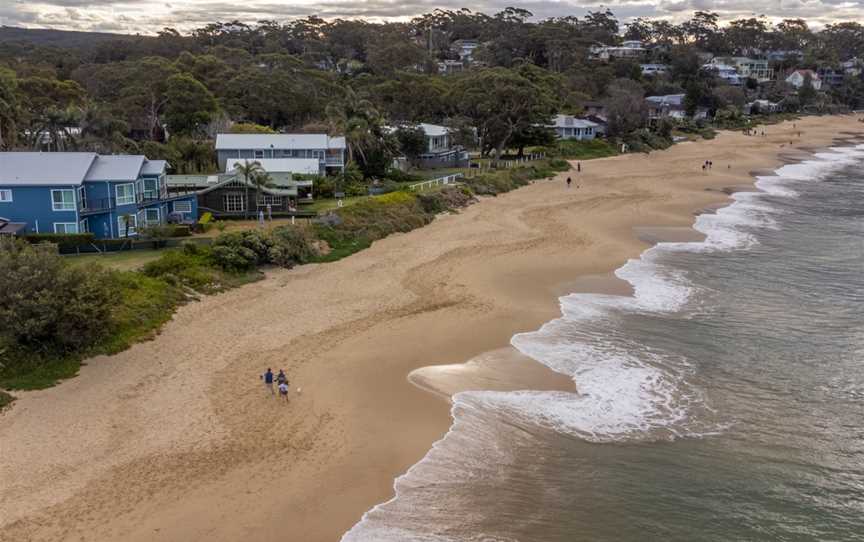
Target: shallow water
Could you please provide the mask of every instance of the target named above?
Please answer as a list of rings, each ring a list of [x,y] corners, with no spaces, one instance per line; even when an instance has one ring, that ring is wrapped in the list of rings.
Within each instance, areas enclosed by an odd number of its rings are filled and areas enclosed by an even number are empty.
[[[342,540],[456,541],[787,540],[864,540],[864,147],[819,154],[812,160],[778,169],[776,176],[759,178],[760,193],[738,193],[732,206],[698,217],[695,227],[708,237],[701,243],[661,243],[615,272],[634,286],[635,297],[575,294],[561,298],[562,316],[536,332],[514,336],[512,344],[524,353],[575,380],[579,393],[527,391],[515,392],[465,392],[454,397],[452,430],[396,484],[397,498],[370,511]]]

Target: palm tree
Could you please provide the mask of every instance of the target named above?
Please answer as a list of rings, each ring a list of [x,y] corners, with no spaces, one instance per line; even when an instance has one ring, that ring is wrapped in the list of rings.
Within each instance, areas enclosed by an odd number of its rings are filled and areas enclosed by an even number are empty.
[[[253,174],[250,179],[256,190],[256,203],[261,197],[262,189],[275,186],[272,178],[269,173],[261,169]]]
[[[348,151],[348,161],[354,161],[355,152],[365,161],[365,152],[375,143],[372,131],[376,123],[380,126],[381,117],[370,101],[360,98],[350,87],[346,89],[344,98],[339,102],[328,105],[326,113],[331,133],[345,135]]]
[[[237,175],[241,175],[244,181],[245,191],[244,217],[248,219],[249,199],[249,185],[253,178],[262,173],[266,173],[263,169],[260,162],[256,161],[250,162],[248,160],[244,160],[244,162],[235,164],[234,170]]]

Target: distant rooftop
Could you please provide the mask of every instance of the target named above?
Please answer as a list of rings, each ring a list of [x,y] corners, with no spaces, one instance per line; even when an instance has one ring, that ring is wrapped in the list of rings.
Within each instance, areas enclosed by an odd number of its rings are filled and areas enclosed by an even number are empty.
[[[553,120],[553,123],[549,126],[553,126],[557,128],[584,128],[599,127],[597,123],[570,115],[556,115]]]
[[[277,149],[345,149],[345,137],[332,137],[326,134],[217,134],[215,150],[231,150],[240,149],[244,150]]]

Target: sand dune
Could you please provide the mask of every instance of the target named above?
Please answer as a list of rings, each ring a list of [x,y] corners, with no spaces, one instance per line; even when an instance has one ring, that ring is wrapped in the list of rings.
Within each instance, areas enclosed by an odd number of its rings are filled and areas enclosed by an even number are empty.
[[[809,151],[864,132],[862,125],[850,117],[819,117],[767,128],[768,138],[723,133],[714,141],[680,144],[667,151],[585,162],[581,175],[571,172],[480,203],[409,234],[394,235],[343,261],[269,273],[266,280],[183,307],[158,338],[117,355],[92,359],[78,377],[53,389],[22,394],[13,408],[0,416],[0,540],[276,540],[335,541],[372,506],[391,497],[393,479],[421,457],[450,424],[448,401],[408,383],[408,373],[423,366],[459,363],[507,346],[514,332],[530,330],[558,315],[557,296],[577,288],[601,288],[602,276],[638,254],[653,240],[692,224],[693,213],[727,200],[722,188],[745,184],[750,172],[776,166],[784,159],[802,159]],[[268,367],[286,368],[295,391],[288,406],[266,394],[258,376]],[[700,164],[710,158],[714,169],[703,174]],[[529,371],[518,378],[552,378]],[[574,188],[565,189],[563,177],[573,176]]]

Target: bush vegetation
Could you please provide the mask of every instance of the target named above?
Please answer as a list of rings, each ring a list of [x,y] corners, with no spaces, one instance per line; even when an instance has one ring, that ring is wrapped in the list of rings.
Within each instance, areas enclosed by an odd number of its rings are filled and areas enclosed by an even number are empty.
[[[117,352],[151,334],[170,318],[175,308],[183,299],[182,292],[163,281],[150,278],[135,272],[107,271],[98,266],[84,267],[71,265],[58,254],[54,245],[47,244],[35,245],[8,241],[0,244],[0,273],[11,279],[0,284],[0,318],[5,324],[0,330],[0,387],[8,389],[37,389],[53,385],[58,380],[76,375],[83,358],[97,354]]]
[[[604,139],[596,139],[592,140],[581,141],[567,140],[559,142],[557,147],[548,150],[548,153],[563,159],[576,160],[584,160],[614,156],[618,154],[617,150],[614,144]]]
[[[190,293],[213,293],[260,278],[259,265],[289,267],[308,262],[331,262],[368,247],[374,241],[397,232],[408,232],[431,222],[437,214],[454,211],[475,202],[475,194],[499,194],[570,168],[566,160],[552,159],[524,167],[497,171],[470,179],[462,186],[448,186],[423,194],[400,191],[363,199],[355,204],[335,210],[317,220],[312,227],[286,225],[269,230],[257,229],[219,234],[209,246],[186,242],[181,249],[166,249],[159,258],[146,264],[140,271],[110,271],[97,266],[72,265],[58,254],[58,244],[17,241],[0,243],[0,322],[0,389],[40,389],[77,374],[82,360],[92,355],[116,353],[153,334],[171,318],[177,307],[188,299]],[[0,408],[14,398],[0,391]],[[331,246],[329,252],[319,250],[322,240]]]

